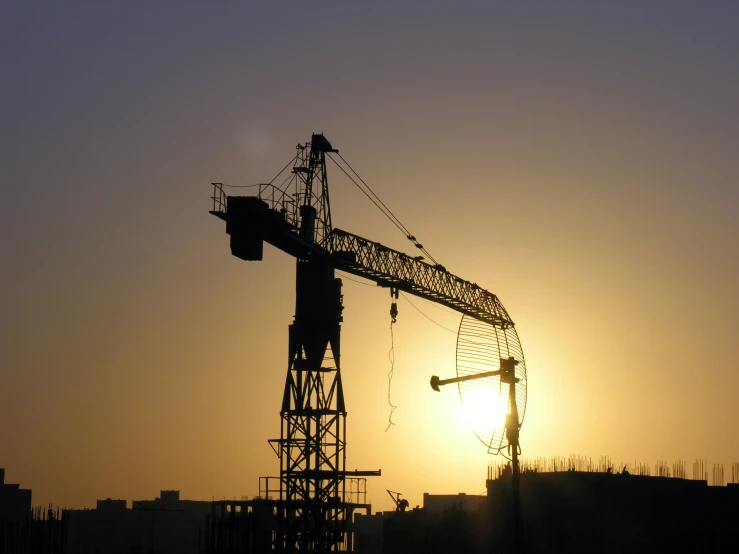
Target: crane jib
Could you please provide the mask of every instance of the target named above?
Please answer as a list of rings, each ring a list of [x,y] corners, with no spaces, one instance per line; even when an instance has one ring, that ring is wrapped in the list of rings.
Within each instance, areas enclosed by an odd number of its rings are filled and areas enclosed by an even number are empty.
[[[505,309],[496,296],[475,284],[455,276],[439,265],[432,265],[380,244],[339,229],[333,229],[322,244],[315,243],[301,236],[298,228],[282,213],[273,209],[260,198],[252,196],[229,196],[222,209],[210,212],[226,221],[227,232],[231,237],[232,254],[242,259],[255,261],[261,260],[264,241],[295,257],[325,256],[336,268],[375,282],[381,286],[392,287],[445,306],[479,320],[504,329],[514,325]]]
[[[434,266],[413,258],[406,254],[338,229],[334,229],[330,235],[328,248],[338,268],[374,281],[383,286],[393,287],[443,305],[500,328],[508,328],[514,325],[503,306],[495,295],[475,284],[457,277],[439,266]]]

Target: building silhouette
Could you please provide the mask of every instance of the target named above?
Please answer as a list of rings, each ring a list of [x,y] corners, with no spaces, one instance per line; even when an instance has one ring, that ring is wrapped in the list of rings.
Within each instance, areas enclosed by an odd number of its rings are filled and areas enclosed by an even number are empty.
[[[387,512],[355,517],[356,550],[368,554],[458,553],[463,554],[522,552],[528,553],[571,552],[628,553],[683,551],[710,552],[739,552],[739,485],[709,486],[706,480],[631,475],[606,470],[599,472],[577,471],[537,472],[531,471],[521,475],[521,514],[523,522],[523,543],[518,551],[514,542],[511,479],[508,473],[487,480],[487,495],[479,497],[462,495],[424,495],[424,507],[406,512]]]
[[[489,472],[486,495],[423,495],[423,506],[404,511],[377,512],[371,515],[356,514],[349,524],[348,540],[341,548],[367,554],[516,553],[573,552],[631,553],[671,551],[739,552],[739,483],[722,484],[718,478],[711,487],[707,480],[631,474],[612,470],[611,465],[598,471],[576,471],[574,467],[561,471],[526,470],[521,476],[520,485],[523,544],[514,545],[511,477],[508,472]],[[254,554],[271,552],[277,527],[272,504],[267,499],[204,501],[181,500],[179,491],[163,491],[153,500],[135,500],[107,499],[98,501],[95,509],[58,511],[31,509],[31,491],[4,482],[4,472],[0,471],[0,554]]]
[[[125,500],[108,499],[98,500],[96,508],[91,510],[67,510],[65,514],[66,536],[66,554],[140,554],[152,552],[159,554],[199,554],[202,550],[203,532],[207,514],[211,512],[211,501],[180,500],[179,491],[161,491],[160,496],[152,500],[133,501],[129,509]]]
[[[32,491],[29,489],[21,489],[18,484],[5,484],[5,469],[0,467],[0,520],[11,522],[22,523],[31,516],[32,504]]]
[[[377,512],[371,515],[355,514],[353,529],[355,537],[355,550],[367,554],[379,554],[385,552],[421,552],[431,548],[450,548],[449,552],[455,552],[460,542],[466,541],[472,529],[468,529],[467,521],[477,518],[481,512],[486,511],[487,499],[486,495],[469,495],[462,493],[451,495],[439,495],[423,493],[423,505],[406,512],[393,511]]]
[[[568,471],[543,473],[528,472],[521,475],[521,499],[525,552],[586,551],[607,553],[628,552],[696,551],[701,552],[739,552],[739,485],[709,486],[706,480],[631,475],[608,470],[604,472]],[[500,478],[487,481],[491,528],[490,540],[504,550],[511,549],[511,480]]]
[[[0,554],[64,554],[64,530],[63,515],[60,510],[36,508],[32,508],[32,491],[28,489],[21,489],[18,484],[5,484],[5,470],[0,467]]]

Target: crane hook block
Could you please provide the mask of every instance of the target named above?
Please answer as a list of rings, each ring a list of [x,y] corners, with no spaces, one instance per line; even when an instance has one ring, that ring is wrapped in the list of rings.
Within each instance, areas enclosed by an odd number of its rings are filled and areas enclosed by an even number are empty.
[[[394,324],[396,322],[398,313],[397,302],[394,301],[398,299],[399,291],[396,287],[390,287],[390,297],[394,299],[391,304],[390,315]]]

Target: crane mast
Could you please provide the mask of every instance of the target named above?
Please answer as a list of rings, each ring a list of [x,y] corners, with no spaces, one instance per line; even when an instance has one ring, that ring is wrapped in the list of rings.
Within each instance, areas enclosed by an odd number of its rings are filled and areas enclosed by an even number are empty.
[[[314,134],[310,143],[297,145],[296,164],[293,168],[293,173],[300,178],[302,191],[297,192],[302,198],[299,211],[300,219],[300,236],[309,242],[324,246],[331,232],[331,221],[327,174],[326,169],[326,153],[337,152],[322,134]],[[320,185],[319,192],[314,192],[314,183]]]
[[[212,212],[226,221],[233,254],[245,260],[262,260],[263,241],[267,240],[296,257],[296,300],[294,321],[289,327],[289,364],[282,398],[280,438],[268,441],[280,459],[280,474],[278,478],[261,478],[259,494],[265,498],[277,496],[274,508],[278,529],[273,548],[282,552],[308,551],[325,552],[349,549],[347,527],[356,508],[370,509],[356,497],[357,492],[367,491],[363,483],[366,477],[380,475],[380,471],[346,471],[346,411],[341,373],[340,334],[343,306],[342,283],[335,275],[334,264],[323,253],[331,234],[331,222],[325,154],[335,151],[323,135],[314,134],[310,143],[298,145],[295,165],[292,170],[299,180],[299,190],[290,195],[270,185],[260,186],[260,197],[222,197]]]
[[[339,229],[332,229],[325,156],[336,151],[322,134],[313,134],[310,142],[298,146],[292,173],[297,177],[297,190],[289,192],[270,184],[259,185],[257,196],[226,196],[221,183],[214,183],[213,208],[210,213],[226,221],[232,254],[246,261],[262,260],[264,241],[296,257],[296,302],[294,321],[289,327],[289,361],[281,408],[281,438],[268,441],[280,459],[280,476],[260,479],[260,493],[265,499],[275,495],[274,510],[278,526],[274,546],[280,552],[311,551],[326,552],[352,549],[348,539],[347,525],[356,509],[370,507],[354,498],[353,491],[361,491],[366,477],[380,475],[380,471],[346,471],[346,409],[341,372],[340,335],[343,308],[342,281],[334,275],[337,269],[371,280],[396,292],[400,290],[444,305],[502,329],[513,328],[513,323],[497,297],[475,284],[457,277],[438,264],[432,264]]]

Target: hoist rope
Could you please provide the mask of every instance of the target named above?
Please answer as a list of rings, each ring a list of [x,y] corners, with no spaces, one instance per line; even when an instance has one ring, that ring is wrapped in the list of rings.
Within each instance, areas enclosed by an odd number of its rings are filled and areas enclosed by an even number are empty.
[[[449,328],[437,322],[425,313],[412,302],[410,300],[407,296],[401,292],[401,296],[415,309],[422,315],[430,321],[439,327],[443,329],[456,335],[458,334],[458,331]]]
[[[456,335],[459,343],[467,343],[471,345],[478,345],[478,342],[466,338],[460,337],[458,330],[451,329],[439,323],[430,316],[428,315],[409,299],[410,298],[401,291],[400,294],[412,307],[427,319],[444,330]],[[342,275],[342,278],[344,278],[355,283],[365,286],[376,287],[376,285],[358,280],[351,277],[343,271],[336,270]],[[451,310],[438,306],[451,314],[458,315]]]
[[[376,288],[376,284],[369,283],[358,280],[351,277],[343,271],[337,270],[342,276],[342,277],[361,285],[368,286],[375,288]]]
[[[458,330],[451,329],[439,323],[424,312],[409,299],[407,295],[400,291],[400,294],[413,308],[430,321],[441,328],[456,335],[458,334]],[[342,276],[344,278],[355,283],[365,286],[376,287],[376,284],[366,282],[353,278],[343,271],[337,270]],[[457,312],[447,309],[442,306],[438,306],[451,314],[458,315]]]
[[[385,430],[387,432],[391,426],[396,425],[392,420],[393,413],[397,409],[397,405],[394,405],[391,400],[391,387],[394,371],[395,356],[394,351],[393,321],[391,320],[390,326],[391,346],[388,356],[390,363],[390,370],[388,374],[388,403],[390,407],[390,411],[388,419],[388,424]]]
[[[391,426],[396,425],[392,420],[393,413],[394,413],[398,406],[393,404],[391,398],[391,393],[392,381],[394,373],[395,356],[394,351],[394,339],[393,326],[394,322],[391,318],[390,328],[391,342],[391,346],[388,354],[388,358],[390,362],[390,370],[388,374],[388,387],[387,400],[390,408],[390,412],[388,418],[388,424],[385,430],[387,432]],[[375,285],[363,282],[348,276],[345,272],[339,271],[342,277],[361,285],[374,287]]]
[[[439,327],[453,334],[457,335],[457,341],[460,343],[467,343],[473,345],[478,345],[479,343],[459,336],[459,331],[451,329],[439,323],[425,313],[409,299],[407,295],[406,295],[401,292],[401,296],[417,311],[427,319]]]

